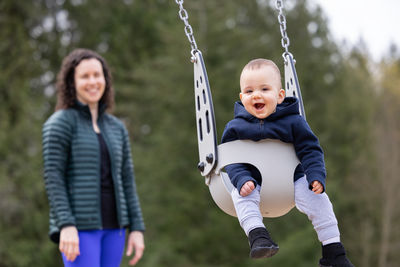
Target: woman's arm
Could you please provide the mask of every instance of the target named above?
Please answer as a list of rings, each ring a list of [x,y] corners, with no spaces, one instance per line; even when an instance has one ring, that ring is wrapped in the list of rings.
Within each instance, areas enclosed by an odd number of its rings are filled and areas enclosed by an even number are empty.
[[[129,215],[130,224],[129,227],[130,231],[144,231],[145,229],[139,198],[137,193],[134,172],[133,163],[131,155],[131,150],[128,132],[124,126],[123,131],[123,152],[122,173],[122,177],[123,187],[125,194]]]
[[[44,124],[42,134],[42,142],[44,166],[44,176],[45,186],[49,201],[50,208],[55,217],[57,227],[61,228],[66,225],[75,225],[75,219],[70,207],[67,189],[67,183],[65,175],[68,161],[72,131],[72,127],[66,118],[62,116],[61,111],[56,113]]]

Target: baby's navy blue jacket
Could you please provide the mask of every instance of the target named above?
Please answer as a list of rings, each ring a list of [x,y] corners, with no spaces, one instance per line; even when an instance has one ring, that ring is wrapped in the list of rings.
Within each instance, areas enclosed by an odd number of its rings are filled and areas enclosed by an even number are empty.
[[[311,183],[316,180],[320,182],[323,186],[325,192],[325,186],[326,174],[323,151],[319,144],[318,138],[314,134],[305,120],[299,113],[299,103],[297,98],[287,97],[281,104],[277,105],[276,111],[265,119],[259,119],[248,113],[240,101],[235,103],[234,112],[235,118],[227,123],[222,138],[222,143],[238,140],[249,139],[254,141],[258,141],[262,139],[278,139],[283,142],[293,144],[300,163],[296,168],[294,175],[294,181],[306,175],[310,190],[312,188]],[[254,166],[247,164],[232,164],[225,167],[233,185],[240,191],[241,187],[248,181],[252,181],[256,184],[261,185],[261,176],[258,170]]]

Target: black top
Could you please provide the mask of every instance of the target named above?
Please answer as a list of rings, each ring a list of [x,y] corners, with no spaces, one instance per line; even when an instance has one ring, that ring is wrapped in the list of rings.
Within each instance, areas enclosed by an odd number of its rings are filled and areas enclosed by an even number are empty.
[[[118,219],[117,221],[116,204],[114,186],[112,178],[111,167],[111,163],[108,149],[104,140],[100,132],[97,135],[100,147],[101,161],[101,205],[102,225],[103,229],[108,229],[119,228]]]

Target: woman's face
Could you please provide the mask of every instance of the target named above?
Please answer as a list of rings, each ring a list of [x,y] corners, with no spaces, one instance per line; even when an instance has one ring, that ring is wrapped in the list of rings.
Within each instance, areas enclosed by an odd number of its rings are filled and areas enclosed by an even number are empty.
[[[102,65],[100,61],[94,58],[82,60],[75,68],[75,76],[74,76],[77,100],[86,105],[90,105],[97,104],[100,100],[104,93],[106,84],[104,75]]]

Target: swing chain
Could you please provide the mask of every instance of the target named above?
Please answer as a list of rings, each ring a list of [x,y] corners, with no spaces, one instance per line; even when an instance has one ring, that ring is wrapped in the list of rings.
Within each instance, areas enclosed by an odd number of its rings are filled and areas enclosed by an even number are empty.
[[[198,50],[196,42],[194,37],[192,28],[188,20],[189,17],[187,11],[184,9],[183,4],[184,0],[175,0],[176,4],[178,4],[180,9],[178,13],[180,18],[184,23],[185,24],[184,31],[185,29],[185,33],[190,43],[191,47],[191,53],[192,57],[191,58],[191,62],[194,63],[196,62],[195,52],[199,51]]]
[[[282,56],[284,59],[285,64],[287,64],[288,63],[286,57],[288,55],[289,55],[293,57],[288,48],[290,44],[290,41],[286,31],[287,27],[286,26],[286,18],[283,12],[283,0],[276,0],[276,8],[279,12],[278,17],[278,21],[280,25],[280,30],[282,38],[281,40],[281,44],[285,51]]]

